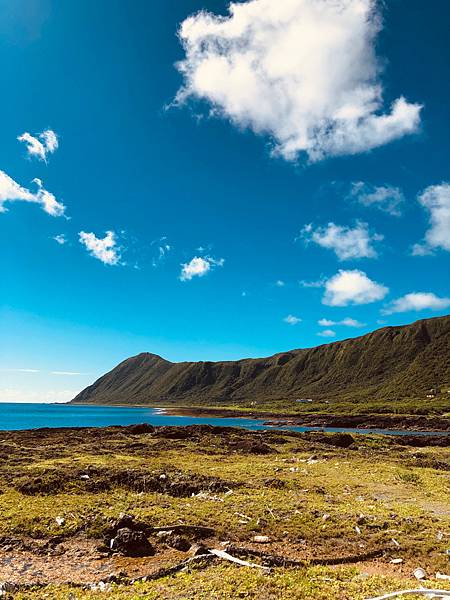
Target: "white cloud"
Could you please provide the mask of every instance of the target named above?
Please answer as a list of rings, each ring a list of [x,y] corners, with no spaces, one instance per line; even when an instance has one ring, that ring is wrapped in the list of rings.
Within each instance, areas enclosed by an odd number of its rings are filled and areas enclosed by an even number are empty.
[[[364,326],[365,324],[360,322],[357,320],[347,317],[340,321],[334,321],[324,318],[319,320],[318,323],[320,326],[327,327],[336,326],[340,325],[343,326],[359,328]]]
[[[338,273],[326,281],[325,286],[325,293],[322,300],[323,304],[331,306],[346,306],[350,304],[368,304],[383,299],[387,294],[389,290],[387,287],[372,280],[363,271],[357,270],[339,270]]]
[[[393,102],[389,112],[383,113],[383,88],[380,79],[381,66],[375,54],[376,37],[381,28],[381,20],[375,0],[250,0],[229,5],[229,16],[218,16],[206,11],[199,12],[183,20],[178,35],[185,50],[185,59],[176,65],[184,77],[184,85],[178,92],[175,102],[181,105],[190,98],[205,99],[212,107],[212,113],[226,118],[240,128],[249,128],[258,134],[268,134],[274,141],[276,152],[289,161],[306,152],[310,161],[319,161],[327,156],[353,154],[367,151],[416,131],[420,123],[420,105],[409,103],[401,96]]]
[[[182,268],[180,276],[180,281],[188,281],[195,277],[201,277],[205,275],[212,270],[215,266],[223,266],[224,262],[224,259],[220,259],[216,260],[209,256],[203,257],[199,257],[195,256],[189,263],[182,264]]]
[[[0,371],[4,372],[19,373],[26,373],[33,374],[42,373],[42,371],[38,369],[26,368],[8,368],[6,369],[0,369]],[[52,375],[62,375],[73,376],[81,375],[85,374],[80,372],[62,371],[50,371],[49,373]]]
[[[83,375],[83,373],[79,372],[61,371],[51,371],[50,373],[51,375],[64,376],[76,376]]]
[[[65,235],[66,234],[58,234],[52,238],[55,241],[60,245],[63,245],[67,243],[67,239]]]
[[[337,336],[336,335],[336,332],[330,329],[327,329],[317,333],[318,336],[324,337],[328,337],[328,338]]]
[[[425,235],[423,243],[414,245],[412,251],[413,255],[422,255],[431,254],[436,249],[442,249],[450,252],[450,183],[443,183],[439,185],[430,186],[424,190],[418,198],[419,203],[429,212],[429,222],[430,226]]]
[[[301,322],[302,320],[302,319],[293,315],[290,314],[282,320],[290,325],[295,325]]]
[[[59,142],[57,134],[53,130],[49,129],[42,132],[39,137],[42,139],[47,150],[47,152],[53,153],[57,150],[59,146]]]
[[[39,159],[45,162],[47,161],[47,155],[55,152],[59,145],[57,134],[53,130],[49,129],[34,136],[27,132],[24,133],[16,138],[21,142],[25,142],[27,151],[30,156],[35,156]]]
[[[442,310],[448,308],[450,305],[450,298],[436,296],[434,293],[426,292],[414,292],[405,295],[393,301],[383,311],[384,314],[388,314],[411,311],[418,311],[427,309],[436,310]]]
[[[38,186],[38,190],[35,196],[37,200],[42,206],[43,210],[52,216],[60,216],[64,215],[65,210],[65,206],[61,203],[57,201],[54,195],[43,188],[42,180],[36,178],[32,181]]]
[[[35,195],[29,190],[21,186],[4,172],[0,170],[0,211],[4,213],[7,209],[3,206],[5,202],[16,201],[36,202]]]
[[[36,156],[40,159],[45,161],[46,157],[46,149],[43,143],[37,138],[33,136],[27,132],[26,132],[16,138],[20,141],[26,144],[27,151],[29,155]]]
[[[387,185],[383,186],[372,186],[360,181],[352,183],[349,197],[354,199],[361,204],[368,207],[375,207],[394,216],[401,216],[402,213],[401,208],[405,201],[404,194],[400,188]]]
[[[285,286],[285,282],[282,280],[277,280],[275,283],[276,286],[279,287],[283,287]]]
[[[353,327],[357,328],[364,327],[365,324],[360,322],[357,320],[348,317],[346,318],[345,318],[337,324],[343,325],[349,327]]]
[[[86,248],[91,255],[105,264],[112,265],[116,265],[120,264],[120,249],[117,245],[117,240],[115,232],[111,231],[107,231],[104,238],[97,238],[94,233],[81,231],[79,234],[79,240]]]
[[[324,286],[326,282],[326,278],[323,277],[318,280],[312,281],[307,281],[303,280],[299,281],[299,285],[302,287],[307,288],[319,288],[324,287]]]
[[[8,372],[27,373],[31,373],[33,374],[38,373],[42,372],[41,371],[37,369],[27,368],[10,368],[6,369],[0,369],[1,371]]]
[[[55,198],[55,196],[44,188],[41,180],[36,178],[32,181],[37,185],[37,192],[32,192],[28,189],[21,186],[4,172],[0,170],[0,212],[6,212],[5,203],[7,202],[22,201],[36,203],[40,205],[43,210],[52,216],[63,216],[65,211],[65,206]]]
[[[336,325],[336,322],[328,319],[323,318],[318,321],[318,323],[319,325],[325,327],[330,327]]]
[[[433,250],[427,244],[423,243],[417,243],[412,246],[411,253],[412,256],[428,256],[433,254]]]
[[[363,258],[377,258],[377,253],[372,243],[383,240],[383,236],[378,234],[370,234],[367,223],[358,222],[354,228],[336,225],[332,221],[325,227],[317,227],[315,230],[311,224],[304,227],[300,235],[306,243],[313,242],[324,248],[333,250],[340,261],[351,260]]]

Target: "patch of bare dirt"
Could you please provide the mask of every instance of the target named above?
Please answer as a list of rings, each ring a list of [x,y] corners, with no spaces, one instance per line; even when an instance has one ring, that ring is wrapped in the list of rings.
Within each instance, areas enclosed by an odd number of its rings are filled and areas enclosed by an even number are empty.
[[[154,555],[140,556],[129,556],[119,553],[106,553],[99,545],[99,541],[87,538],[81,535],[65,539],[21,540],[21,548],[0,548],[0,580],[22,585],[31,584],[35,585],[68,583],[79,584],[91,584],[106,580],[110,577],[123,577],[133,579],[151,575],[162,569],[178,563],[190,556],[190,542],[179,549],[174,547],[174,534],[169,532],[164,538],[154,533],[151,537],[151,542],[155,549]],[[326,545],[315,546],[292,544],[288,542],[275,542],[264,545],[264,554],[283,557],[287,560],[307,561],[324,558],[326,560],[340,560],[352,555],[376,553],[378,549],[368,545],[363,548],[358,544],[353,547],[344,541],[332,540]],[[395,554],[395,548],[387,548],[382,556],[358,562],[352,561],[364,571],[388,574],[398,573],[400,566],[390,564],[390,560]],[[255,553],[252,559],[264,565],[265,559],[261,555],[261,545],[243,542],[236,546],[236,556],[240,545]],[[211,536],[203,541],[205,548],[223,548],[221,541]],[[401,570],[410,568],[409,563],[401,566]]]

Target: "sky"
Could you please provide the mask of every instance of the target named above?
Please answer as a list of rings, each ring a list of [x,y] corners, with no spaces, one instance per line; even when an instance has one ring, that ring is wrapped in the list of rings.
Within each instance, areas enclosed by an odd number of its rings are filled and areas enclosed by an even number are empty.
[[[171,360],[228,360],[266,355],[358,336],[378,328],[449,313],[450,303],[450,80],[448,76],[450,3],[446,0],[383,0],[251,0],[230,4],[217,0],[95,0],[3,0],[0,5],[0,115],[0,402],[65,401],[126,358],[147,350]]]

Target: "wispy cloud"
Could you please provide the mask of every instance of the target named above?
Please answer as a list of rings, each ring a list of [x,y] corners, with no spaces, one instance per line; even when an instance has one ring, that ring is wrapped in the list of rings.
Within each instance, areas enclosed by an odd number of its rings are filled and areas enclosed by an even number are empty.
[[[450,306],[450,298],[446,297],[439,297],[433,293],[429,292],[411,292],[391,302],[382,312],[384,314],[390,314],[402,312],[427,310],[444,310]]]
[[[34,136],[27,132],[24,133],[17,137],[18,141],[25,143],[27,152],[29,156],[36,157],[40,160],[47,162],[47,155],[55,152],[59,146],[59,142],[57,134],[52,129],[48,129]]]
[[[60,371],[56,370],[52,371],[44,371],[39,369],[27,368],[8,368],[4,369],[0,368],[0,372],[20,373],[39,374],[41,373],[60,376],[72,376],[85,375],[86,373],[70,371]]]
[[[32,181],[38,186],[38,190],[35,195],[37,202],[41,204],[44,211],[51,215],[56,217],[64,215],[65,210],[65,206],[60,202],[56,200],[55,196],[51,193],[44,189],[43,184],[41,180],[36,178]]]
[[[152,265],[155,267],[166,258],[168,254],[172,251],[172,246],[168,243],[166,235],[154,241],[150,244],[156,248],[157,252],[156,256],[153,257],[152,261]]]
[[[202,277],[209,273],[214,268],[223,266],[224,262],[225,262],[223,258],[219,259],[215,259],[209,256],[201,257],[196,256],[187,263],[181,264],[182,268],[180,276],[180,281],[187,281],[191,280],[195,277]]]
[[[298,317],[291,314],[290,314],[284,318],[283,321],[288,324],[291,325],[295,325],[301,322],[302,320],[302,319]]]
[[[51,375],[64,376],[76,376],[83,375],[85,374],[80,372],[62,371],[51,371],[50,373]]]
[[[401,216],[402,212],[402,208],[405,201],[404,195],[401,189],[397,187],[387,185],[379,186],[373,186],[360,181],[352,183],[349,198],[355,200],[359,203],[364,206],[377,208],[393,216]]]
[[[324,248],[334,251],[340,261],[352,260],[364,258],[376,258],[378,255],[374,247],[374,243],[383,240],[383,236],[375,233],[373,234],[369,233],[368,223],[359,222],[353,227],[340,226],[330,221],[327,226],[314,228],[312,224],[306,225],[302,230],[300,237],[307,243],[314,243]]]
[[[66,234],[58,234],[52,238],[55,241],[60,245],[63,245],[67,243],[67,239],[65,235]]]
[[[319,325],[324,327],[339,326],[344,326],[358,328],[363,327],[366,325],[357,320],[348,317],[339,321],[335,321],[323,318],[318,321]]]
[[[366,326],[365,325],[365,323],[363,323],[355,319],[354,319],[347,317],[337,323],[344,326],[358,328]]]
[[[94,233],[81,231],[79,234],[79,240],[81,244],[83,244],[91,256],[95,257],[103,263],[109,265],[119,265],[121,257],[121,249],[117,243],[117,237],[114,231],[107,231],[104,238],[98,238]]]
[[[48,214],[55,217],[63,216],[65,212],[65,206],[55,198],[55,196],[44,188],[41,179],[35,178],[32,183],[36,184],[37,192],[32,192],[28,189],[21,186],[8,175],[4,171],[0,171],[0,213],[8,211],[4,203],[18,201],[29,202],[39,204],[44,211]]]
[[[27,373],[32,373],[32,374],[42,372],[38,369],[26,368],[8,368],[4,369],[0,369],[0,371],[7,372]]]
[[[312,281],[301,280],[299,283],[300,287],[307,288],[323,288],[326,282],[326,278],[325,277],[321,277],[320,279]]]
[[[417,256],[431,254],[439,248],[450,252],[450,183],[443,182],[439,185],[430,186],[421,193],[418,198],[419,203],[429,212],[429,228],[427,231],[423,242],[413,246],[412,254]]]
[[[416,131],[420,123],[421,105],[408,102],[404,97],[398,97],[384,114],[383,88],[380,78],[381,68],[376,56],[376,38],[382,27],[382,20],[374,0],[335,0],[331,3],[314,0],[295,0],[275,2],[271,0],[250,0],[246,2],[232,2],[229,6],[229,16],[215,15],[204,10],[185,19],[178,31],[186,56],[177,66],[184,77],[184,85],[177,94],[175,104],[183,104],[190,98],[205,100],[212,106],[212,113],[226,118],[240,128],[249,128],[258,134],[267,134],[273,139],[276,153],[288,160],[294,160],[305,153],[311,161],[317,161],[329,156],[361,153],[383,145]]]

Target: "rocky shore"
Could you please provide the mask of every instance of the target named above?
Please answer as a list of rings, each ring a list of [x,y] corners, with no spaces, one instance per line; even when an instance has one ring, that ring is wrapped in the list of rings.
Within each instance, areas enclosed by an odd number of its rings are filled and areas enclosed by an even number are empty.
[[[399,415],[360,414],[356,415],[334,414],[301,414],[285,413],[251,410],[247,411],[209,407],[171,407],[163,409],[165,413],[179,416],[210,417],[217,417],[261,419],[266,419],[265,424],[272,426],[279,426],[348,428],[390,430],[418,432],[423,431],[450,432],[450,418],[443,416]]]

